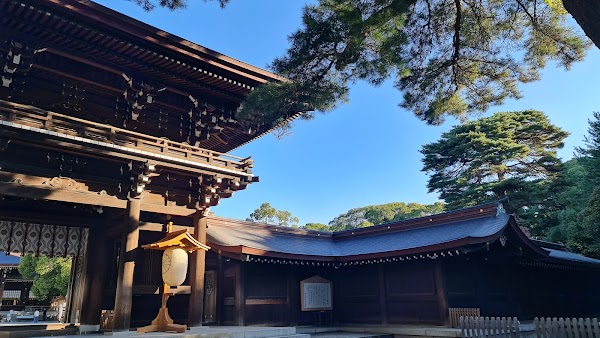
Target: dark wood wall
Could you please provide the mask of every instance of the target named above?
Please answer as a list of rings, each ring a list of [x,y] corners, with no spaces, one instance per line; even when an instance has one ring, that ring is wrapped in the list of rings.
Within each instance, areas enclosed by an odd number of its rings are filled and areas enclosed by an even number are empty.
[[[440,311],[440,307],[445,307],[442,281],[437,275],[438,273],[434,263],[421,261],[413,263],[389,263],[374,265],[369,265],[340,269],[338,276],[336,298],[334,302],[334,313],[336,320],[340,323],[373,324],[384,324],[423,323],[442,324],[445,320],[444,314]]]
[[[592,271],[553,269],[521,265],[516,258],[471,255],[452,258],[357,265],[336,268],[310,265],[272,264],[241,261],[223,256],[211,251],[207,255],[207,271],[214,271],[216,300],[210,325],[264,325],[273,326],[296,325],[317,325],[319,320],[340,324],[391,325],[418,323],[422,324],[445,325],[448,307],[479,307],[483,316],[516,316],[523,321],[538,316],[600,316],[600,294],[597,289],[600,273]],[[160,254],[139,251],[135,274],[132,319],[132,326],[146,325],[153,319],[160,305],[160,296],[153,293],[160,284]],[[317,275],[330,280],[333,284],[333,311],[323,313],[321,317],[316,312],[301,312],[300,307],[300,281]],[[187,280],[182,293],[170,298],[168,305],[171,317],[178,323],[186,323],[189,296],[185,291]],[[107,277],[103,307],[110,310],[114,304],[114,282],[110,272]],[[140,243],[154,241],[156,236],[141,232]],[[118,241],[109,243],[118,253]],[[110,263],[113,269],[118,265],[114,256]]]
[[[288,309],[289,295],[288,270],[286,266],[282,266],[279,270],[265,264],[258,264],[247,270],[245,281],[245,318],[246,325],[266,324],[267,325],[287,325],[290,321]]]
[[[379,300],[380,291],[379,280],[379,273],[376,265],[367,265],[354,267],[338,269],[335,282],[333,286],[334,290],[334,299],[333,304],[335,321],[339,323],[380,324],[382,315]]]
[[[434,262],[419,262],[417,263],[396,263],[360,265],[335,269],[331,267],[302,266],[253,263],[244,263],[245,325],[316,325],[319,320],[342,324],[372,324],[379,325],[411,323],[421,323],[440,324],[444,322],[446,309],[442,279]],[[301,311],[299,301],[299,281],[316,275],[333,281],[333,311],[321,314]]]
[[[516,260],[473,257],[469,261],[462,258],[446,261],[444,265],[444,273],[449,307],[480,307],[482,316],[516,316],[521,320],[530,320],[537,316],[564,317],[597,317],[600,313],[600,294],[596,291],[600,277],[599,273],[589,270],[578,270],[554,267],[550,268],[522,265]]]

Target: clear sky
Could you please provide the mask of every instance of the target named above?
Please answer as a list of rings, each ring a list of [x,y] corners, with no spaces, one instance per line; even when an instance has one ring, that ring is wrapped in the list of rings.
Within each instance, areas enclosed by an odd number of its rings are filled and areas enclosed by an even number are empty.
[[[280,141],[270,134],[231,153],[242,157],[253,156],[255,163],[254,173],[260,176],[260,180],[212,209],[217,215],[240,219],[244,219],[263,202],[268,202],[277,209],[287,210],[299,218],[301,225],[310,222],[327,223],[335,217],[351,208],[394,202],[432,203],[438,200],[437,194],[427,192],[427,175],[421,171],[421,145],[438,140],[442,132],[449,130],[456,121],[447,121],[443,126],[429,126],[398,106],[402,95],[388,82],[376,88],[359,82],[351,88],[350,102],[311,121],[297,121],[292,135]],[[301,10],[307,0],[232,0],[226,9],[220,9],[216,2],[208,3],[197,0],[190,0],[189,8],[175,12],[159,9],[147,13],[131,2],[119,0],[103,0],[98,2],[122,13],[211,49],[256,66],[265,67],[276,57],[283,55],[288,45],[287,36],[300,26]],[[563,160],[571,159],[575,146],[580,146],[587,129],[587,121],[594,111],[600,111],[600,50],[592,46],[585,61],[574,65],[570,72],[551,64],[544,70],[541,81],[522,86],[523,99],[492,108],[484,116],[500,111],[532,109],[544,111],[554,123],[570,133],[565,146],[559,153]]]

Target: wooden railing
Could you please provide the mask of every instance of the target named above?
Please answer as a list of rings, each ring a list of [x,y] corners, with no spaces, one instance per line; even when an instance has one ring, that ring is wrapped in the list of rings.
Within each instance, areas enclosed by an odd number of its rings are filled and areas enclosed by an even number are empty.
[[[221,153],[162,138],[152,136],[104,124],[97,123],[74,117],[41,109],[31,106],[0,100],[0,121],[7,121],[12,123],[55,132],[64,135],[84,138],[95,141],[134,149],[168,157],[216,166],[238,171],[248,172],[254,162],[249,158],[242,158]]]
[[[480,308],[449,308],[449,321],[450,327],[454,328],[458,328],[460,324],[460,317],[480,317]]]
[[[464,338],[520,338],[520,331],[519,322],[516,317],[511,318],[501,317],[460,317],[460,324],[462,336]]]
[[[600,338],[600,329],[598,319],[582,318],[540,318],[536,317],[534,321],[536,336],[538,338],[572,338],[570,337],[596,338]]]

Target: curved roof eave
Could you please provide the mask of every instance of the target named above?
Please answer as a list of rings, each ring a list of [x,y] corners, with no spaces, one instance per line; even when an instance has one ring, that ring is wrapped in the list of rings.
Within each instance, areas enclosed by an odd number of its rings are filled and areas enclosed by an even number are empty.
[[[503,231],[510,222],[511,216],[506,214],[501,214],[488,217],[466,220],[462,222],[457,221],[438,225],[375,234],[364,233],[357,236],[334,239],[332,235],[318,238],[318,243],[314,234],[292,233],[275,233],[265,227],[245,228],[241,225],[233,228],[216,230],[213,234],[209,234],[210,245],[224,252],[291,259],[322,261],[345,261],[431,253],[458,249],[462,247],[491,242],[499,238]],[[385,236],[388,243],[381,243]],[[420,239],[414,240],[425,236],[425,240]]]

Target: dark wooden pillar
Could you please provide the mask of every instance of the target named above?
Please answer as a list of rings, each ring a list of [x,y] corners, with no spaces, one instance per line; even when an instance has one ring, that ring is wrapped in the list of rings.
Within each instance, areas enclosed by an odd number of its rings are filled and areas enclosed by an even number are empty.
[[[297,280],[297,273],[296,266],[290,264],[288,267],[288,275],[287,273],[288,281],[288,288],[287,297],[288,305],[287,307],[289,315],[289,326],[298,326],[298,318],[299,300],[299,283]]]
[[[107,240],[105,234],[105,229],[95,228],[90,228],[89,233],[87,256],[87,266],[85,269],[85,277],[84,296],[81,313],[81,325],[99,325],[100,321],[103,293],[107,271],[107,257],[109,256],[107,250]]]
[[[441,260],[437,259],[434,264],[434,275],[436,287],[436,292],[438,300],[439,311],[440,325],[448,325],[448,305],[446,295],[446,291]]]
[[[246,265],[242,262],[238,262],[237,267],[236,282],[235,284],[236,288],[235,295],[236,303],[235,301],[236,324],[239,326],[245,326],[245,271]]]
[[[216,316],[216,325],[222,325],[224,313],[223,308],[223,291],[224,275],[223,260],[221,254],[219,250],[218,261],[217,283],[216,288],[217,295]]]
[[[189,301],[188,324],[189,327],[201,326],[203,321],[204,291],[205,257],[205,250],[198,250],[191,254],[190,261],[190,274],[189,278],[191,289]],[[198,240],[201,244],[206,244],[207,209],[200,210],[197,210],[194,216],[194,238]]]
[[[23,305],[25,306],[29,305],[29,292],[31,289],[32,284],[30,282],[26,282],[21,284],[21,290],[19,302],[19,305]]]
[[[379,301],[381,317],[381,325],[388,325],[387,301],[386,292],[386,288],[385,273],[383,264],[379,262],[378,267],[378,271],[379,293]]]
[[[139,243],[139,229],[140,209],[141,199],[129,199],[128,206],[127,220],[125,221],[126,227],[121,245],[121,249],[115,303],[114,322],[113,331],[124,331],[129,330],[130,325],[134,277],[135,261],[135,256]]]
[[[77,282],[77,268],[79,265],[79,260],[84,259],[81,257],[87,257],[87,255],[77,255],[71,259],[71,266],[69,283],[67,293],[65,297],[66,301],[65,307],[63,315],[64,322],[73,322],[76,316],[74,315],[75,311],[75,290],[76,290],[75,286]]]

